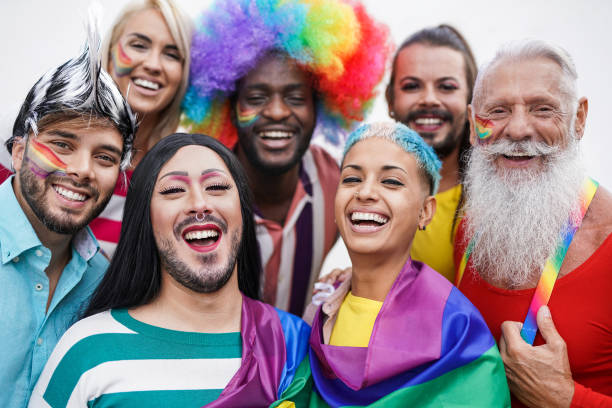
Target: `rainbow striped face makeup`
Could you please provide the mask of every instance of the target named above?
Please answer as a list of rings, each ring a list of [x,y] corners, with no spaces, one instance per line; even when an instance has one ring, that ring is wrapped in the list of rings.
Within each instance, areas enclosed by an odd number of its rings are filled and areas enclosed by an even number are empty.
[[[31,169],[34,174],[43,179],[52,174],[56,174],[60,176],[65,176],[67,165],[55,155],[53,151],[46,146],[38,142],[33,138],[29,138],[29,147],[26,154],[27,155],[27,159],[31,164]]]
[[[237,104],[237,121],[239,127],[244,128],[250,126],[256,122],[259,116],[254,109],[245,109],[240,106],[240,104]]]
[[[120,42],[117,42],[115,46],[112,48],[111,55],[114,71],[117,76],[121,77],[129,74],[133,70],[134,66],[132,59],[126,54]]]
[[[479,142],[483,142],[490,138],[493,133],[494,124],[491,120],[485,119],[475,114],[475,129]]]

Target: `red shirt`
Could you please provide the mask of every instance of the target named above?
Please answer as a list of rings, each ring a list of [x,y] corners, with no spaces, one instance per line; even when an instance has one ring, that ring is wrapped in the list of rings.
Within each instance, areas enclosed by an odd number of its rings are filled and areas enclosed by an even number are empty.
[[[566,343],[573,377],[576,384],[572,407],[612,407],[612,233],[597,250],[582,264],[570,273],[557,280],[549,304],[553,320],[558,331]],[[478,276],[469,262],[458,287],[480,311],[497,341],[501,334],[501,323],[506,320],[523,322],[535,289],[515,290],[500,289],[489,284]],[[455,265],[459,265],[465,249],[464,236],[464,223],[462,222],[456,235],[454,256]],[[538,331],[534,345],[544,344],[543,339]],[[512,403],[513,408],[525,406],[513,398]]]

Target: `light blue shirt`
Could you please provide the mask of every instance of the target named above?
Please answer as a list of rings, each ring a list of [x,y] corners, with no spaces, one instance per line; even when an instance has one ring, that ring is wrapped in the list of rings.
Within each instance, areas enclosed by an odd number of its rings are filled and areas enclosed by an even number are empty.
[[[0,408],[22,408],[26,406],[33,388],[46,362],[60,337],[84,310],[92,293],[97,286],[108,266],[106,258],[100,253],[98,244],[88,227],[77,233],[72,240],[72,257],[61,274],[48,310],[46,309],[49,292],[49,281],[45,271],[51,258],[51,251],[42,245],[16,198],[12,186],[12,176],[0,185]]]

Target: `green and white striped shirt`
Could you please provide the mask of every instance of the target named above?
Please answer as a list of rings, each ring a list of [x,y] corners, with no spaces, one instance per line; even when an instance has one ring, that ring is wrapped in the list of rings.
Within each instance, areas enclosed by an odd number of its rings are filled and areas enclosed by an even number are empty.
[[[100,313],[77,322],[62,337],[43,370],[30,401],[30,407],[137,407],[190,407],[199,408],[217,398],[241,365],[242,340],[239,332],[214,334],[175,331],[161,328],[143,323],[131,317],[125,308]]]

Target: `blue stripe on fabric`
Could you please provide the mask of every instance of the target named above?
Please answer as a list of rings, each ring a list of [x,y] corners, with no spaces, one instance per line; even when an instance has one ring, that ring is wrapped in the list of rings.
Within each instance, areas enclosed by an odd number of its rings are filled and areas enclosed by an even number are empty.
[[[310,333],[310,328],[302,319],[287,312],[275,308],[280,320],[284,336],[286,351],[286,361],[283,367],[277,397],[279,398],[293,381],[297,368],[306,356],[308,350]]]
[[[309,355],[313,379],[319,393],[330,406],[337,407],[371,404],[385,396],[399,389],[413,386],[427,382],[475,360],[496,344],[484,320],[478,311],[457,288],[453,287],[447,299],[442,320],[442,335],[441,358],[435,361],[420,366],[392,378],[356,391],[348,387],[339,379],[332,380],[325,377],[315,353],[311,349]]]

